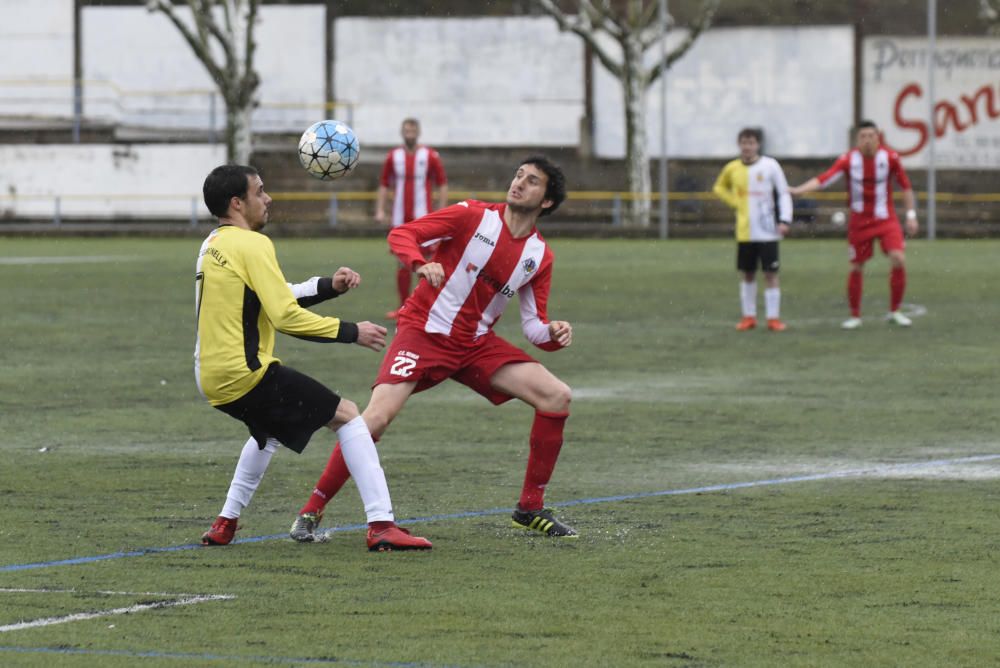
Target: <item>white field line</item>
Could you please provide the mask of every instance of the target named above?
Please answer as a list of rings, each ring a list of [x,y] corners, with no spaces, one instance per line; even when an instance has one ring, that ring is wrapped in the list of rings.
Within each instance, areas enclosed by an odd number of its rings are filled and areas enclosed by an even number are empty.
[[[171,597],[175,600],[161,601],[103,610],[92,611],[26,621],[0,626],[0,633],[54,625],[103,617],[135,613],[147,610],[181,606],[213,601],[235,599],[235,595],[219,594],[176,594],[156,592],[133,592],[99,591],[92,593],[102,595],[159,596]],[[0,593],[90,593],[72,589],[59,590],[47,589],[34,589],[2,588]]]
[[[0,265],[25,265],[58,264],[95,263],[118,262],[131,262],[141,260],[142,258],[135,256],[95,255],[97,256],[22,256],[0,257]]]
[[[848,314],[846,312],[843,316],[833,320],[825,318],[817,318],[787,319],[786,322],[790,327],[807,325],[811,326],[829,324],[839,328],[839,323],[847,318]],[[903,302],[900,306],[900,311],[911,318],[919,318],[927,315],[928,310],[924,305]],[[870,323],[875,323],[888,326],[886,322],[888,318],[888,314],[870,313],[867,315],[863,314],[863,320],[866,326]],[[789,332],[794,331],[791,328]]]
[[[835,318],[799,318],[782,316],[782,320],[789,325],[788,333],[781,335],[784,337],[793,335],[796,328],[807,326],[818,326],[827,325],[834,329],[839,327],[840,323],[849,316],[845,306],[842,315]],[[867,312],[862,314],[864,327],[889,326],[886,322],[887,314],[872,311],[873,307],[869,305]],[[928,309],[923,305],[903,302],[900,306],[900,311],[911,318],[919,318],[927,315]],[[698,326],[706,326],[726,328],[732,328],[739,319],[735,317],[730,321],[716,321],[702,323]],[[762,329],[760,313],[758,315],[758,329]],[[745,336],[751,336],[754,334],[741,334]]]
[[[811,459],[706,463],[689,466],[688,470],[716,475],[720,472],[741,477],[753,477],[813,475],[836,477],[846,472],[859,472],[856,477],[870,479],[911,479],[968,481],[1000,479],[1000,458],[991,456],[984,460],[971,460],[964,458],[954,461],[938,460],[921,463],[891,463],[861,460]],[[983,444],[984,449],[995,450],[1000,443]]]
[[[147,596],[170,597],[176,598],[201,596],[201,594],[170,592],[135,592],[102,590],[94,591],[79,590],[74,588],[64,589],[40,588],[0,588],[0,593],[63,593],[76,594],[132,596]]]

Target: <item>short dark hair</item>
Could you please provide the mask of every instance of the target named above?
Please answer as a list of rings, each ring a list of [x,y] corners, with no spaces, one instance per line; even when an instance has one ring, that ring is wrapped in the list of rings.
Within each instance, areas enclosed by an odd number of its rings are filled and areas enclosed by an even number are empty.
[[[246,165],[227,164],[219,166],[212,170],[206,178],[203,185],[203,197],[207,207],[214,217],[221,218],[227,215],[232,197],[246,198],[249,184],[249,177],[259,173],[254,167]]]
[[[407,117],[402,121],[401,126],[409,125],[413,125],[420,129],[420,122],[417,118],[413,117]]]
[[[763,133],[760,128],[746,127],[741,129],[738,135],[738,142],[746,137],[750,137],[755,138],[758,143],[762,143]]]
[[[861,129],[870,128],[874,129],[877,131],[879,130],[878,126],[875,122],[871,120],[866,119],[861,121],[856,125],[855,131],[860,131]]]
[[[565,177],[561,168],[544,155],[533,155],[522,160],[519,166],[530,164],[535,166],[547,175],[547,186],[544,199],[552,201],[552,205],[542,210],[539,216],[546,216],[555,211],[566,198],[566,186]]]

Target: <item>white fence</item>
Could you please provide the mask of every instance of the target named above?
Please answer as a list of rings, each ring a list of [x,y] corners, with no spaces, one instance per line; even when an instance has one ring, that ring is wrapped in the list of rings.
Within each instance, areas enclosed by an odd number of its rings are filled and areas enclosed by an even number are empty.
[[[209,145],[173,145],[148,144],[131,146],[109,145],[0,145],[0,217],[58,219],[62,217],[160,218],[187,219],[195,206],[199,217],[210,216],[200,198],[204,178],[212,168],[225,162],[225,148]]]

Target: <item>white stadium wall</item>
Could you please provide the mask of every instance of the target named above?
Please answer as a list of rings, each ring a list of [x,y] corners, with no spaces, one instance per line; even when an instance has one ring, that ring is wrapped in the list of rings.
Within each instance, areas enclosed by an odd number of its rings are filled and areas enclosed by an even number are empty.
[[[937,40],[934,77],[935,99],[935,164],[939,169],[996,169],[1000,164],[1000,41],[988,38],[949,38]],[[908,167],[927,167],[930,132],[930,111],[928,101],[928,54],[925,40],[917,38],[872,37],[865,40],[863,46],[863,115],[879,123],[889,145],[899,152]]]
[[[440,146],[577,146],[580,141],[580,123],[585,111],[584,46],[579,37],[561,32],[549,17],[465,18],[348,18],[335,21],[334,87],[337,98],[352,105],[334,112],[353,125],[365,145],[382,146],[397,143],[400,119],[410,115],[422,119],[425,142]],[[768,152],[789,157],[832,155],[844,150],[853,102],[853,33],[850,27],[717,29],[707,32],[670,72],[668,150],[673,157],[722,157],[734,154],[734,133],[745,124],[765,127]],[[224,121],[222,104],[217,98],[214,119],[209,116],[212,81],[180,34],[164,15],[138,7],[85,6],[82,11],[84,99],[86,117],[130,126],[221,131]],[[262,6],[259,19],[257,63],[262,79],[254,121],[257,132],[295,132],[329,113],[324,111],[324,9],[323,5]],[[72,39],[72,0],[38,0],[30,3],[0,0],[0,76],[63,80],[57,114],[64,119],[71,113]],[[621,86],[596,61],[593,67],[594,147],[599,157],[620,157],[624,153]],[[648,138],[652,156],[659,153],[659,96],[656,84],[649,91]],[[0,93],[0,114],[12,115],[9,107]],[[51,117],[55,110],[39,106],[38,115]]]
[[[0,0],[0,115],[15,117],[41,116],[66,119],[72,117],[73,109],[70,83],[73,71],[73,0]]]
[[[203,65],[169,19],[160,12],[151,13],[143,7],[86,7],[83,12],[83,77],[90,82],[86,88],[85,104],[88,115],[111,119],[127,125],[205,129],[212,126],[210,96],[216,94],[216,88]],[[262,104],[254,113],[254,128],[259,131],[286,131],[308,125],[307,119],[321,115],[325,93],[324,76],[324,8],[320,5],[288,7],[268,5],[261,7],[256,32],[258,44],[255,60],[261,79],[258,95]],[[224,107],[217,97],[214,126],[220,130],[224,125]],[[190,9],[178,7],[181,17],[190,17]]]
[[[688,53],[669,71],[667,93],[667,155],[676,158],[730,157],[736,154],[736,135],[743,126],[759,126],[765,130],[765,151],[780,157],[832,156],[844,151],[853,116],[853,28],[840,26],[799,28],[736,28],[714,29],[703,34]],[[625,151],[623,103],[620,83],[595,60],[594,69],[594,152],[602,157],[621,158]],[[655,82],[648,91],[647,139],[651,156],[660,156],[660,82]],[[667,43],[673,46],[684,36],[676,32]]]
[[[219,146],[146,144],[142,145],[0,145],[0,216],[53,218],[55,210],[55,197],[60,196],[59,207],[62,216],[101,216],[190,218],[193,200],[200,217],[210,215],[201,200],[201,189],[205,175],[217,165],[225,162],[225,149]]]
[[[398,143],[401,119],[411,116],[421,119],[423,140],[432,145],[499,146],[576,146],[579,142],[579,125],[584,112],[584,70],[582,42],[577,37],[560,32],[551,18],[510,18],[403,19],[341,18],[336,23],[336,58],[334,79],[337,97],[355,103],[355,130],[370,143],[383,145]]]

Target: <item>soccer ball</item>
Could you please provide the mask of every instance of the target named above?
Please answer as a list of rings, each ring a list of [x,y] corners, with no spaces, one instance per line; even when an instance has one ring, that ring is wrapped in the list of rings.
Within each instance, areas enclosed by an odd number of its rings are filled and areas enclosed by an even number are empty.
[[[321,180],[331,180],[340,178],[350,173],[357,164],[360,153],[359,142],[353,130],[345,123],[335,120],[324,120],[313,124],[303,133],[299,141],[298,150],[300,162],[309,174]]]
[[[831,216],[831,223],[835,226],[843,226],[846,222],[846,216],[844,212],[839,210],[834,212]]]

